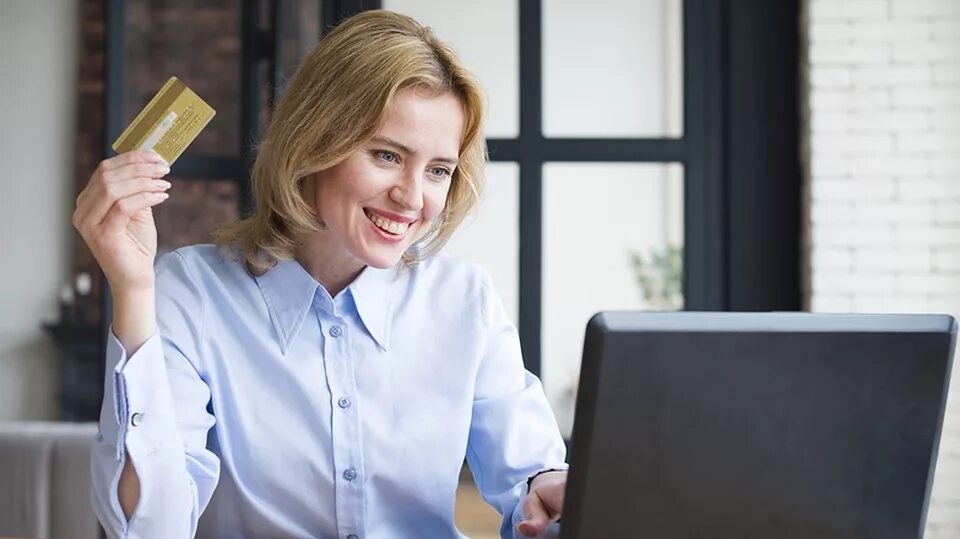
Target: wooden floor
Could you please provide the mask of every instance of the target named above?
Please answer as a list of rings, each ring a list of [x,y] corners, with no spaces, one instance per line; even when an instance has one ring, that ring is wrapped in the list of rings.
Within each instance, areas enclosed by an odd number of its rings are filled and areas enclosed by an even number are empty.
[[[482,499],[474,484],[470,472],[466,470],[461,474],[460,485],[458,489],[455,513],[455,523],[460,531],[472,539],[499,539],[500,515]]]

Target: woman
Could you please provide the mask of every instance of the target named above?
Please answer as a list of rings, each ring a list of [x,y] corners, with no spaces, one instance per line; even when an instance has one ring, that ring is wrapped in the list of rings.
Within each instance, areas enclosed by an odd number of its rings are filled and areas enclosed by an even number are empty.
[[[536,536],[560,516],[566,476],[563,444],[538,380],[523,369],[516,332],[482,269],[436,254],[480,197],[485,157],[480,88],[453,52],[428,30],[407,17],[379,10],[354,16],[333,30],[302,63],[277,106],[253,170],[256,213],[217,232],[215,245],[190,246],[160,257],[154,266],[157,239],[150,208],[167,199],[166,167],[155,154],[132,152],[103,161],[78,199],[73,221],[100,263],[113,291],[114,307],[100,435],[92,457],[95,509],[110,537],[456,537],[453,511],[460,467],[466,456],[483,497],[503,515],[502,536]]]

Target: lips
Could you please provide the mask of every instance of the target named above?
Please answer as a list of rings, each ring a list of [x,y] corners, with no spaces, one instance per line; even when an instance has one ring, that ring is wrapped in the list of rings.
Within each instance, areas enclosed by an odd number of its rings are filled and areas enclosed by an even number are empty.
[[[408,225],[417,221],[416,217],[407,216],[384,210],[369,207],[364,209],[364,211],[368,216],[377,216],[385,220]]]
[[[395,237],[402,237],[410,227],[410,224],[415,221],[408,218],[397,215],[398,219],[392,219],[383,215],[383,213],[375,210],[365,209],[364,213],[367,217],[376,227],[380,231]]]

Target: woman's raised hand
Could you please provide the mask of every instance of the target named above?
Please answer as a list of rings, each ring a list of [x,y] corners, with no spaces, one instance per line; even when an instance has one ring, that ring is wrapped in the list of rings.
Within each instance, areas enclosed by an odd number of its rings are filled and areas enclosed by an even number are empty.
[[[120,290],[129,291],[152,290],[155,278],[154,265],[157,248],[157,233],[151,208],[167,199],[171,184],[161,178],[169,172],[169,168],[159,155],[151,151],[136,150],[118,155],[100,162],[83,191],[78,196],[72,222],[91,250],[115,293]]]

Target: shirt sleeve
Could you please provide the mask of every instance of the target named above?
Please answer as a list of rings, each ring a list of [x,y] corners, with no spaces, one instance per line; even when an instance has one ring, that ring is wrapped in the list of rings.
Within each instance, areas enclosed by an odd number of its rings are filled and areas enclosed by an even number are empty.
[[[160,537],[181,538],[194,536],[199,516],[209,501],[219,477],[219,459],[206,448],[207,433],[214,423],[214,416],[207,411],[211,391],[198,372],[199,352],[203,328],[203,306],[202,291],[191,278],[182,256],[174,251],[157,261],[156,303],[158,331],[130,357],[111,329],[107,344],[104,398],[100,418],[100,431],[91,458],[94,510],[109,537]],[[131,458],[140,482],[139,502],[128,523],[120,505],[117,487],[126,458]]]
[[[481,296],[482,313],[487,333],[486,347],[478,370],[468,446],[467,459],[479,490],[484,499],[504,516],[500,532],[503,538],[519,537],[514,528],[523,518],[520,502],[527,493],[527,479],[540,471],[548,469],[566,470],[565,456],[566,448],[539,379],[524,368],[517,331],[489,282],[486,278]],[[549,533],[555,533],[557,526],[553,526]]]

